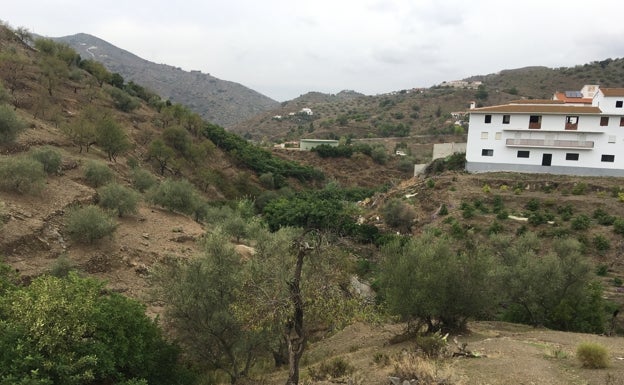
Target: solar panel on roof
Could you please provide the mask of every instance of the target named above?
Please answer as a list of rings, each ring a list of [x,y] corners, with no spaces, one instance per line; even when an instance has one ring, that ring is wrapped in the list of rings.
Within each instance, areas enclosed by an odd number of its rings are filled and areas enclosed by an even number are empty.
[[[580,91],[565,91],[565,96],[568,98],[582,98],[583,95],[582,94]]]

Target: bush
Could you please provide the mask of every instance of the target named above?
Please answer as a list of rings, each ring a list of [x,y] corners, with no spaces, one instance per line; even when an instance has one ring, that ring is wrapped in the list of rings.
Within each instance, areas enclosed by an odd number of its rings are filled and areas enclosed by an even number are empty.
[[[157,178],[147,170],[137,168],[132,171],[132,181],[133,187],[137,190],[141,192],[145,192],[152,187],[157,183]]]
[[[608,367],[609,362],[608,353],[607,349],[603,346],[597,343],[585,342],[580,344],[577,348],[576,355],[579,360],[583,368],[597,369],[604,368]]]
[[[96,188],[108,183],[112,180],[114,175],[112,170],[105,164],[101,162],[95,161],[89,161],[85,167],[84,175],[87,182],[91,186]]]
[[[587,192],[587,188],[588,188],[587,184],[586,184],[582,182],[575,184],[572,189],[571,192],[573,195],[583,195]]]
[[[135,214],[137,211],[137,205],[139,198],[139,194],[132,190],[116,183],[110,183],[98,189],[99,205],[103,208],[114,211],[119,217],[129,214]]]
[[[571,225],[572,229],[577,230],[585,230],[589,228],[590,226],[591,220],[587,215],[581,214],[580,214],[572,220]]]
[[[25,128],[25,124],[20,120],[17,117],[14,111],[8,106],[4,105],[0,105],[0,144],[5,144],[12,143],[16,139],[19,132]]]
[[[416,338],[416,344],[419,350],[421,350],[424,356],[428,358],[433,359],[440,358],[444,354],[447,344],[445,338],[438,332],[428,335],[418,335]]]
[[[328,362],[324,362],[320,364],[318,368],[312,367],[308,369],[311,378],[316,381],[321,381],[329,379],[333,379],[343,377],[350,374],[354,372],[354,368],[349,362],[342,358],[338,357]]]
[[[194,186],[186,180],[175,180],[167,179],[159,185],[154,187],[148,191],[148,200],[153,203],[159,205],[172,211],[175,211],[187,214],[193,214],[200,205],[201,203]]]
[[[54,174],[59,171],[62,159],[60,152],[54,148],[50,146],[46,146],[41,148],[32,150],[30,153],[30,157],[39,162],[43,165],[44,171],[49,174]]]
[[[26,157],[14,157],[5,159],[0,162],[0,189],[13,192],[31,194],[40,192],[44,186],[46,176],[43,165],[36,160]]]
[[[385,222],[390,226],[407,232],[411,230],[416,214],[412,207],[398,199],[393,199],[386,203],[382,209],[382,214]]]
[[[111,236],[116,227],[116,223],[108,214],[98,207],[92,205],[74,209],[69,212],[66,224],[66,228],[72,240],[80,243],[91,244],[100,239],[106,236]]]
[[[372,149],[371,154],[371,156],[373,160],[377,163],[382,165],[386,163],[388,159],[388,154],[384,146],[376,146]]]
[[[618,218],[614,220],[613,227],[613,231],[618,234],[624,235],[624,219],[620,218]]]
[[[526,209],[530,211],[535,211],[539,210],[540,206],[540,203],[538,199],[532,198],[533,199],[529,200],[525,206]]]
[[[593,244],[596,250],[601,254],[605,252],[610,249],[610,240],[603,235],[599,234],[593,237]]]

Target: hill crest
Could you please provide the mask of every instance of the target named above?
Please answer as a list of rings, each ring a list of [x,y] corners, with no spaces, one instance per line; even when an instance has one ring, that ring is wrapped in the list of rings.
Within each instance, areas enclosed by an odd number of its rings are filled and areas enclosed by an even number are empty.
[[[262,112],[278,106],[278,102],[247,87],[235,82],[223,80],[199,71],[185,71],[178,67],[151,62],[95,36],[84,33],[76,34],[52,39],[67,44],[83,57],[101,62],[108,70],[145,87],[157,93],[163,98],[186,106],[209,121],[227,127],[250,118]]]

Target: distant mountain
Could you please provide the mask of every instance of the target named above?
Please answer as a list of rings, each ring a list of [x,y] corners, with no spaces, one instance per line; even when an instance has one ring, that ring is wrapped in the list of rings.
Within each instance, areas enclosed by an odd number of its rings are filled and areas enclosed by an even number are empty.
[[[262,112],[279,106],[278,102],[238,83],[222,80],[199,71],[185,71],[179,68],[163,64],[157,64],[141,58],[92,35],[80,33],[74,35],[56,38],[54,40],[66,43],[77,51],[83,58],[96,60],[102,63],[109,71],[118,73],[128,81],[133,81],[157,93],[163,98],[186,106],[207,120],[218,124],[227,127],[246,120]]]
[[[503,70],[494,74],[472,76],[463,80],[467,82],[482,81],[482,90],[469,88],[440,85],[425,89],[402,90],[381,95],[367,96],[351,91],[343,91],[335,95],[311,92],[284,103],[272,110],[261,113],[244,122],[231,126],[231,131],[253,140],[291,141],[301,138],[338,138],[345,136],[356,138],[456,134],[462,132],[455,124],[459,112],[467,110],[471,101],[476,101],[479,106],[500,104],[523,98],[550,99],[555,91],[579,90],[586,84],[596,84],[602,87],[624,87],[624,58],[616,59],[606,59],[572,67],[552,68],[537,66]],[[301,114],[303,108],[310,108],[313,115]]]

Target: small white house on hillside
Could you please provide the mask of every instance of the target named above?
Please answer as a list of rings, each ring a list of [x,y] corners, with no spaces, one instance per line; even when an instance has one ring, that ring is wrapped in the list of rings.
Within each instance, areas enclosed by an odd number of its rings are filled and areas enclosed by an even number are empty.
[[[521,100],[502,105],[471,109],[466,152],[466,170],[472,172],[509,171],[521,172],[601,176],[624,176],[624,88],[596,88],[589,105],[586,100],[593,90],[586,86],[585,92],[575,95],[569,94],[561,100]]]

